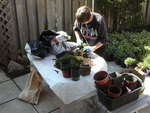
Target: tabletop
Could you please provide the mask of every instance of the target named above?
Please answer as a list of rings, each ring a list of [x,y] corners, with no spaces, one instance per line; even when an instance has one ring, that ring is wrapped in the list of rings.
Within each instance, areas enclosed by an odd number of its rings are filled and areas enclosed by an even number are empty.
[[[53,55],[51,54],[43,59],[38,59],[30,53],[28,44],[27,46],[26,44],[26,51],[28,52],[27,55],[30,61],[40,74],[41,76],[44,80],[58,97],[62,100],[64,104],[68,104],[74,101],[91,96],[96,94],[96,90],[93,77],[95,73],[101,70],[107,71],[107,64],[105,60],[101,57],[93,53],[92,56],[92,58],[93,66],[92,66],[90,75],[86,76],[80,76],[80,80],[78,81],[72,81],[71,78],[64,78],[62,74],[62,71],[58,69],[54,66],[56,58],[55,55]]]

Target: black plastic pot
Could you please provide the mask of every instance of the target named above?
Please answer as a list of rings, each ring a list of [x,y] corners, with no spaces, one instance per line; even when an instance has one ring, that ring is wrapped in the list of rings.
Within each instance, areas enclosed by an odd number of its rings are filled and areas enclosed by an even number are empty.
[[[72,67],[71,70],[71,76],[73,81],[78,81],[80,78],[79,68],[76,67]]]
[[[126,75],[125,78],[126,85],[130,90],[134,90],[134,89],[138,88],[139,84],[140,84],[138,80],[135,76],[130,75]]]

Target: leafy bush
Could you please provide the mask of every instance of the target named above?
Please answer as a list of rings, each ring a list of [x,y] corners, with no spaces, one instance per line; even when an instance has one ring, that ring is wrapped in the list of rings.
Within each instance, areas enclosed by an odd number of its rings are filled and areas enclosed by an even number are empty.
[[[135,59],[139,62],[150,53],[150,46],[149,48],[150,42],[150,32],[144,31],[143,31],[139,33],[126,32],[120,33],[116,33],[110,34],[106,45],[106,55],[107,60],[113,60],[117,62],[115,63],[121,64],[122,66],[126,66],[124,65],[124,61],[127,57],[131,57]]]

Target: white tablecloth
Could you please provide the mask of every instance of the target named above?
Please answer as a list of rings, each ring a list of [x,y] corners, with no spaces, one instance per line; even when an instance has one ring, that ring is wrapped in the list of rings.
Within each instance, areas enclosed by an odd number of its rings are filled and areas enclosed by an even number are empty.
[[[56,57],[54,55],[50,55],[47,57],[43,59],[37,59],[32,55],[31,55],[30,51],[27,50],[28,46],[27,44],[26,47],[26,51],[28,52],[27,55],[30,61],[33,65],[38,71],[42,77],[53,91],[64,103],[64,104],[68,104],[76,100],[81,99],[87,97],[92,94],[96,93],[96,89],[95,89],[93,77],[94,73],[99,72],[97,71],[103,70],[107,71],[107,64],[103,58],[95,54],[93,54],[93,57],[96,57],[92,60],[94,65],[95,66],[92,66],[90,75],[88,76],[82,77],[84,76],[80,76],[80,80],[78,81],[72,81],[71,78],[64,78],[62,74],[61,70],[58,69],[54,67]]]

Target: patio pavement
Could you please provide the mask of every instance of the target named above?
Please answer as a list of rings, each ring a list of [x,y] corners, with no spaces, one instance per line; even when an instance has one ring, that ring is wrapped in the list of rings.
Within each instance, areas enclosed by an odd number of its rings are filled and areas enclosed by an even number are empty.
[[[27,79],[27,76],[28,74],[18,77],[14,79],[9,79],[6,75],[1,69],[0,71],[0,113],[61,113],[62,109],[61,111],[60,105],[61,107],[63,104],[55,94],[49,89],[47,85],[45,85],[39,101],[39,104],[37,105],[28,104],[28,103],[18,100],[17,97],[24,87]],[[103,113],[98,107],[93,105],[94,103],[90,99],[86,99],[86,100],[72,104],[68,105],[65,109],[67,109],[65,113]],[[121,67],[117,65],[113,62],[108,62],[108,71],[111,72],[118,71],[122,69]],[[140,113],[149,113],[150,109],[150,106],[149,106],[145,109],[143,109],[138,112]],[[92,98],[94,98],[93,96]]]

